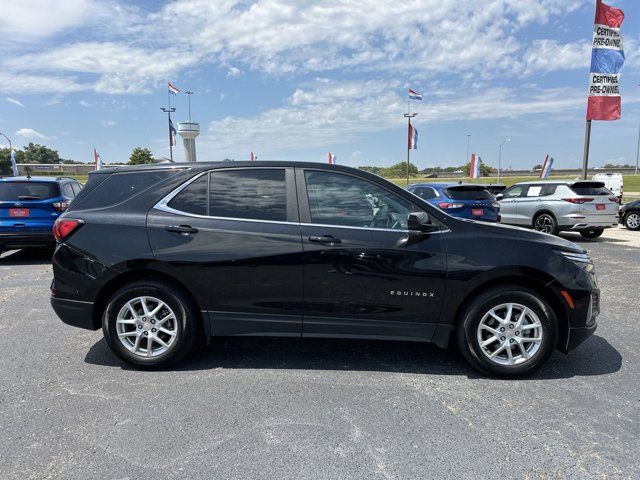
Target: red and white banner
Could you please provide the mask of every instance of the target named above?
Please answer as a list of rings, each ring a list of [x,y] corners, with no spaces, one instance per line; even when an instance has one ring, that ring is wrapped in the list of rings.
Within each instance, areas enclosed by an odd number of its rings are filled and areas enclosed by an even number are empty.
[[[620,73],[625,58],[620,28],[624,19],[624,14],[622,10],[605,5],[601,0],[597,0],[593,38],[587,113],[587,120],[618,120],[621,115],[621,101],[619,85]]]
[[[331,164],[335,164],[336,162],[336,155],[331,152],[328,152],[328,163]]]

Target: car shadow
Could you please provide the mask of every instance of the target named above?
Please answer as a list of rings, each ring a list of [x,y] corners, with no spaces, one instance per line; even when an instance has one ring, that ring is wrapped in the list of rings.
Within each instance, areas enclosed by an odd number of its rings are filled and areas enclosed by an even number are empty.
[[[29,249],[11,250],[7,251],[0,254],[0,266],[34,265],[50,264],[51,262],[53,253],[51,249],[43,248],[27,248]]]
[[[606,237],[602,236],[597,238],[591,239],[582,237],[579,233],[569,232],[562,232],[559,236],[565,239],[575,243],[629,243],[629,240],[621,238],[614,238]]]
[[[171,371],[193,371],[219,368],[228,369],[294,369],[350,371],[371,371],[438,375],[462,375],[472,378],[485,378],[468,366],[460,354],[452,349],[442,349],[430,343],[334,339],[313,339],[256,337],[214,338],[210,345],[196,350]],[[524,379],[554,379],[612,374],[621,369],[622,357],[618,351],[601,336],[593,336],[577,350],[567,355],[555,352],[549,362],[541,369]],[[112,354],[103,338],[90,347],[84,362],[95,365],[131,369]]]

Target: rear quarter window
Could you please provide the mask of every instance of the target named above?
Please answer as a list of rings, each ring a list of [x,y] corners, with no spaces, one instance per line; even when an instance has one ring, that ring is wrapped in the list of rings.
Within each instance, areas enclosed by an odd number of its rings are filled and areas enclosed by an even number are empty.
[[[0,182],[0,201],[35,200],[43,200],[60,196],[60,189],[57,183],[51,182],[7,181],[9,182]]]
[[[111,173],[106,179],[98,178],[107,175],[103,174],[90,175],[88,182],[72,203],[70,208],[79,207],[86,210],[100,208],[107,208],[121,203],[153,187],[159,183],[175,175],[179,174],[181,170],[144,170],[137,172],[131,172]]]

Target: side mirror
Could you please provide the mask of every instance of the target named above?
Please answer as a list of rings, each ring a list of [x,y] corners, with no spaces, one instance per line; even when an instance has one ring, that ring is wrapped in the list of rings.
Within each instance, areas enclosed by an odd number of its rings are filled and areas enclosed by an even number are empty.
[[[500,201],[501,200],[505,197],[504,196],[502,193],[500,193],[495,196],[496,200]]]
[[[409,230],[413,231],[426,232],[432,232],[438,229],[438,226],[432,223],[429,215],[425,212],[415,212],[408,215],[407,226]]]

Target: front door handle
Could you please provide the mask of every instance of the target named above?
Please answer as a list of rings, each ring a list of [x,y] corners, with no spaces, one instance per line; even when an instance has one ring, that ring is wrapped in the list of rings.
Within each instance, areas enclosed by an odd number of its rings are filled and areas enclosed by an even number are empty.
[[[175,225],[173,226],[169,226],[165,227],[166,230],[170,232],[183,234],[187,235],[199,232],[198,231],[198,229],[187,225]]]
[[[332,245],[341,243],[341,239],[330,235],[324,235],[322,236],[311,236],[309,237],[309,241],[313,243],[319,243],[327,245]]]

